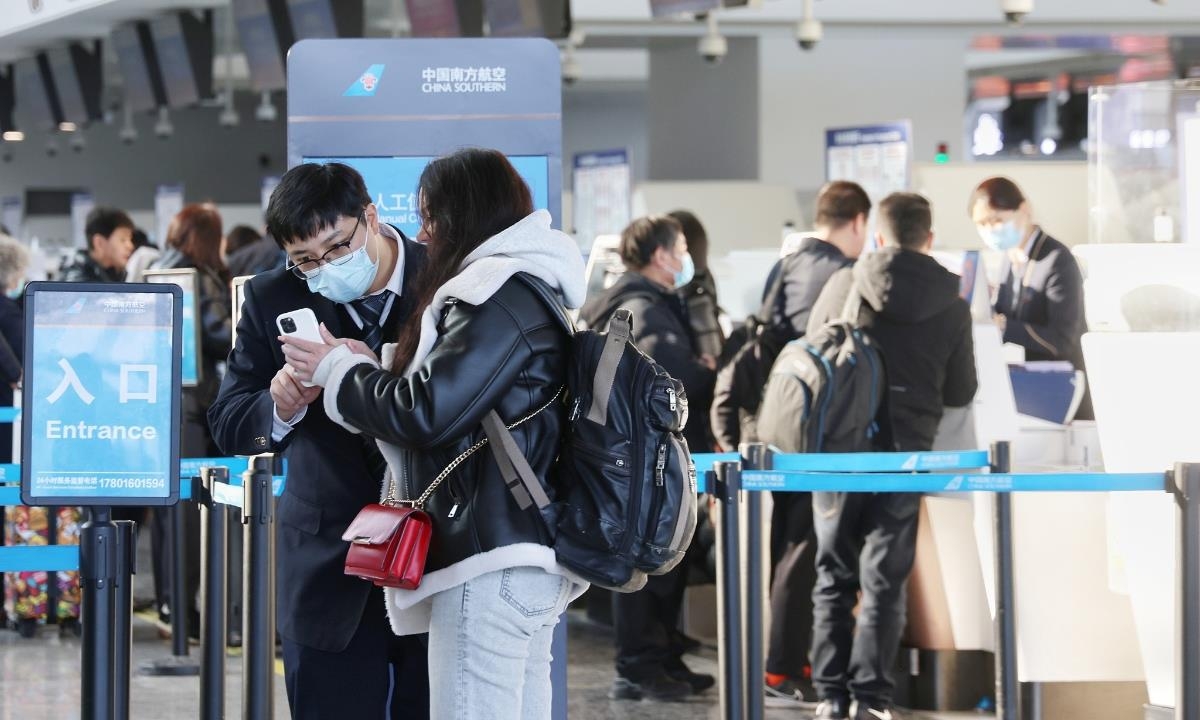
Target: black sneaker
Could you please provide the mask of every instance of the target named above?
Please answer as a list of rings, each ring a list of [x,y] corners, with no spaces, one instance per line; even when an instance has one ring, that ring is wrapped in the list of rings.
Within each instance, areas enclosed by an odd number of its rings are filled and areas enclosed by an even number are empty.
[[[815,691],[810,682],[798,679],[788,678],[777,684],[764,682],[765,706],[778,708],[787,707],[797,707],[805,709],[814,709],[817,704]]]
[[[666,675],[671,679],[687,683],[690,687],[693,694],[699,694],[713,687],[716,681],[714,675],[693,672],[680,660],[667,666]]]
[[[817,707],[814,716],[814,720],[848,720],[849,716],[849,704],[848,700],[834,699],[821,700]]]
[[[899,715],[888,705],[871,704],[862,702],[856,703],[856,710],[854,716],[854,720],[900,720]]]
[[[673,679],[664,672],[656,676],[638,682],[619,676],[615,679],[609,697],[616,700],[642,700],[668,702],[683,701],[693,694],[692,686],[686,682]]]

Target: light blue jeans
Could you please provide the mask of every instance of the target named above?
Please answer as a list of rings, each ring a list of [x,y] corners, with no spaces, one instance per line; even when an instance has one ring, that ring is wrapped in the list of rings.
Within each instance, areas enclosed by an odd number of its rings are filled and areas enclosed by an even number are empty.
[[[554,629],[567,604],[573,582],[535,567],[516,567],[486,574],[433,596],[428,654],[431,704],[430,717],[440,720],[544,720],[550,717],[552,692],[550,677],[551,647]]]

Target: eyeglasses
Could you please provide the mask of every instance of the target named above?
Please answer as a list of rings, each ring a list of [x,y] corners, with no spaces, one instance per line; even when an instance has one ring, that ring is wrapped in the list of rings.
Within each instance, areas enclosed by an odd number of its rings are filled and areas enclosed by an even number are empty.
[[[318,258],[304,261],[287,266],[289,270],[300,279],[305,280],[317,277],[325,265],[338,266],[347,263],[353,254],[351,247],[355,236],[364,216],[360,215],[356,221],[354,228],[347,239],[334,245]]]

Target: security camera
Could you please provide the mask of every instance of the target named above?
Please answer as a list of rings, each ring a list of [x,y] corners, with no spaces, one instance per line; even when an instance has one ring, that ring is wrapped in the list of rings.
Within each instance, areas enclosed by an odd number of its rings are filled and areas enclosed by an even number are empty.
[[[561,66],[562,81],[566,85],[572,85],[579,80],[581,73],[580,65],[575,55],[575,49],[573,45],[569,43],[563,50]]]
[[[223,127],[236,127],[239,123],[239,115],[235,109],[231,106],[226,106],[221,112],[218,117],[218,124]]]
[[[78,154],[83,152],[86,144],[83,136],[81,132],[73,133],[69,141],[69,145],[74,152]]]
[[[797,25],[796,32],[796,39],[801,49],[808,51],[813,50],[816,46],[823,38],[823,26],[820,21],[810,17],[803,20]]]
[[[726,38],[720,34],[715,17],[711,12],[707,17],[707,31],[701,38],[698,45],[698,52],[706,62],[714,65],[720,63],[728,53],[728,44]]]
[[[136,141],[138,134],[135,128],[131,123],[122,127],[119,132],[118,136],[121,142],[126,145],[131,145]]]
[[[278,118],[278,112],[271,99],[271,95],[269,91],[263,91],[260,96],[260,104],[256,107],[255,114],[256,121],[264,122],[275,122]]]
[[[165,139],[169,138],[173,135],[174,129],[170,119],[169,111],[165,106],[159,109],[159,116],[154,128],[155,135],[161,139]]]
[[[1014,25],[1019,24],[1024,20],[1025,16],[1032,12],[1034,8],[1034,0],[1000,0],[1001,8],[1007,22]]]

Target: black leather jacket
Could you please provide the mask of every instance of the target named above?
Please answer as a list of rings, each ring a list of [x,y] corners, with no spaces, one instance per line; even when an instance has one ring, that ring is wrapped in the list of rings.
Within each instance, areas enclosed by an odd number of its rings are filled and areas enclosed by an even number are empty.
[[[480,421],[494,408],[508,425],[547,404],[565,383],[570,339],[554,313],[521,279],[512,277],[489,300],[477,306],[459,302],[447,306],[440,325],[438,342],[420,370],[409,379],[362,364],[346,375],[338,389],[338,408],[347,424],[404,450],[402,468],[391,468],[399,485],[398,498],[417,498],[454,458],[484,436]],[[550,544],[550,536],[535,508],[522,512],[508,490],[490,449],[485,447],[459,466],[434,493],[424,508],[433,518],[434,532],[425,572],[439,570],[478,554],[517,543]],[[557,403],[512,433],[553,501],[555,480],[551,473],[567,417],[563,403]]]

